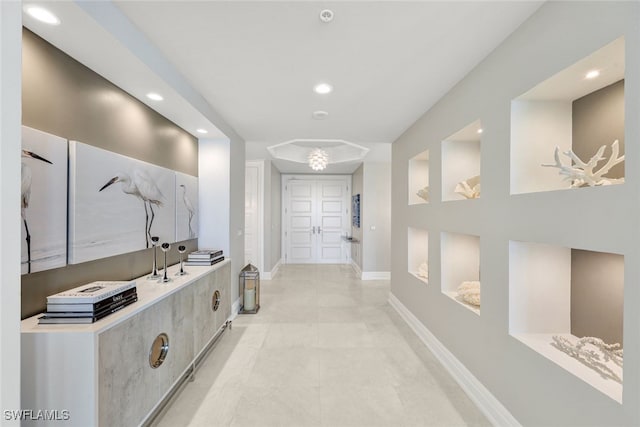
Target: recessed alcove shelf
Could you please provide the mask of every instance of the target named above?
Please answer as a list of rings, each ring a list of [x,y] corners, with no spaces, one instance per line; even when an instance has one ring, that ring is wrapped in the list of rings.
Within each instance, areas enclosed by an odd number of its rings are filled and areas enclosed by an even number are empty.
[[[462,297],[458,292],[458,289],[463,282],[473,282],[480,281],[480,239],[478,236],[447,232],[441,232],[441,289],[444,294],[468,309],[479,315],[480,313],[480,307],[464,301]]]
[[[409,159],[408,165],[408,204],[411,205],[428,203],[429,185],[429,150],[426,150]],[[419,192],[423,194],[426,192],[426,198],[419,196]]]
[[[428,284],[428,268],[427,269],[427,278],[420,274],[420,266],[426,263],[428,267],[428,231],[423,229],[408,227],[408,272],[421,281]]]
[[[537,85],[511,102],[511,194],[515,194],[557,190],[570,188],[571,182],[559,174],[559,168],[540,166],[544,164],[556,164],[554,157],[555,146],[559,148],[559,162],[569,167],[573,162],[564,152],[571,151],[586,164],[602,145],[606,146],[603,157],[593,170],[598,171],[611,156],[613,140],[619,140],[619,156],[624,155],[624,107],[625,41],[621,37]],[[614,179],[624,178],[624,162],[613,167],[604,177]],[[588,79],[589,72],[597,76]]]
[[[553,346],[553,336],[558,335],[574,343],[581,337],[594,337],[602,339],[607,344],[622,343],[624,276],[624,255],[582,250],[559,246],[527,242],[511,241],[509,245],[509,330],[510,334],[541,355],[547,358],[616,401],[622,403],[622,384],[612,379],[604,377],[581,362]],[[606,367],[622,378],[622,367],[607,361]]]
[[[480,183],[480,155],[482,127],[479,119],[442,141],[442,201],[457,200],[463,200],[479,197]],[[467,196],[459,193],[465,189]]]

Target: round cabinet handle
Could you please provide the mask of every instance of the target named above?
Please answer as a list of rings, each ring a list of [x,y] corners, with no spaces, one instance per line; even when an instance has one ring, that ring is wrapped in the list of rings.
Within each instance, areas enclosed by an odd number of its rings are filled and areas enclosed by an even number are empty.
[[[162,365],[165,360],[169,350],[169,339],[167,333],[160,333],[155,339],[152,344],[151,348],[149,352],[149,363],[151,368],[155,369]]]
[[[213,295],[212,300],[212,309],[214,312],[217,311],[220,305],[221,299],[221,294],[219,290],[216,290]]]

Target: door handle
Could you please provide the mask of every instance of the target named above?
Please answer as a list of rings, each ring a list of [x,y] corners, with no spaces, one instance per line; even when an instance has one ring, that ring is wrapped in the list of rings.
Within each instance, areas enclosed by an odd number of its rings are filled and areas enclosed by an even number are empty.
[[[322,227],[318,226],[318,234],[322,233],[321,232],[321,228]]]
[[[313,234],[317,233],[316,232],[316,228],[317,227],[313,226],[312,229]]]

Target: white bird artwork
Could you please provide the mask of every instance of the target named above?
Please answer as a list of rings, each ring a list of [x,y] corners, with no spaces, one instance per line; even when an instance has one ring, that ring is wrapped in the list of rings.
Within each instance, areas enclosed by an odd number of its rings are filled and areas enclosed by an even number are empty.
[[[26,216],[26,210],[29,206],[32,182],[32,172],[30,167],[24,162],[22,162],[21,167],[21,216],[24,224],[26,235],[25,239],[27,246],[27,273],[31,273],[31,237]],[[31,151],[25,150],[23,148],[21,156],[23,158],[29,158],[42,161],[49,164],[53,164],[52,162]]]
[[[195,209],[193,206],[186,193],[186,186],[183,184],[180,185],[183,191],[183,202],[188,212],[188,221],[189,237],[194,239],[195,234],[192,227],[192,220],[195,214]]]
[[[134,170],[132,179],[130,175],[123,173],[118,174],[101,187],[99,191],[102,191],[111,185],[118,182],[122,182],[122,191],[126,194],[132,195],[143,201],[145,212],[145,230],[146,246],[148,249],[151,236],[151,229],[155,216],[155,212],[153,206],[163,207],[164,196],[156,184],[146,172],[141,170]],[[152,216],[149,219],[149,210]]]

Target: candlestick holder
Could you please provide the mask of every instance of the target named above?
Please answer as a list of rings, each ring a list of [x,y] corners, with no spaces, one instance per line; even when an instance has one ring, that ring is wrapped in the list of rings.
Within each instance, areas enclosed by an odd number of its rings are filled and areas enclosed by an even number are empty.
[[[164,283],[169,282],[173,279],[168,278],[167,273],[167,252],[170,250],[171,246],[169,243],[164,243],[161,245],[161,249],[164,253],[164,271],[162,279],[159,280],[159,283]]]
[[[152,243],[153,249],[153,257],[152,270],[151,275],[146,278],[150,280],[159,279],[161,276],[158,271],[157,264],[157,249],[159,238],[160,237],[154,236],[150,238]]]
[[[178,246],[178,251],[180,255],[180,269],[176,274],[176,276],[182,276],[188,274],[185,270],[184,272],[183,263],[183,254],[184,254],[186,250],[186,246],[182,245]]]

